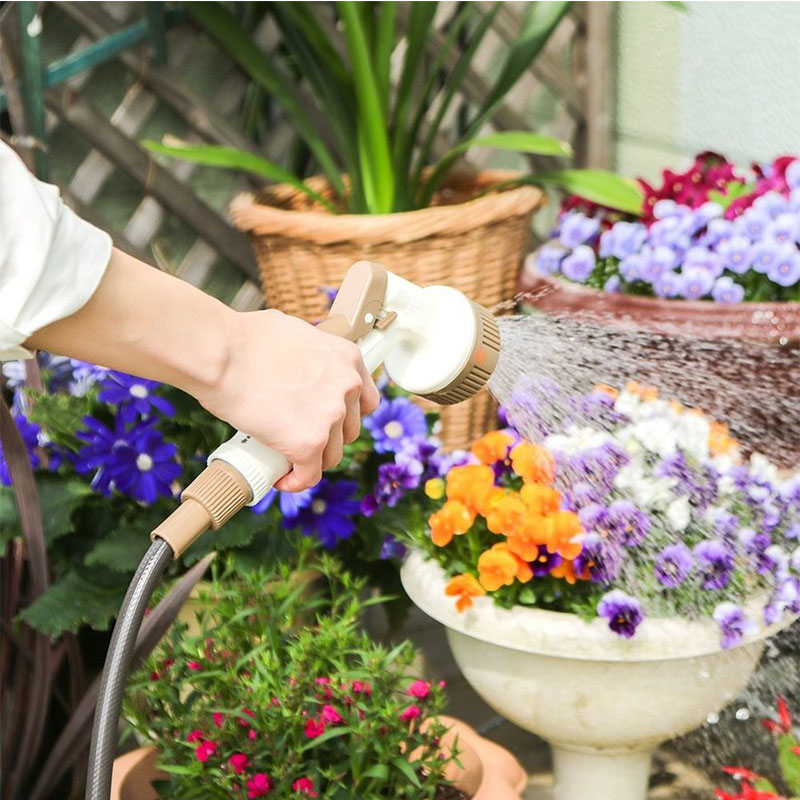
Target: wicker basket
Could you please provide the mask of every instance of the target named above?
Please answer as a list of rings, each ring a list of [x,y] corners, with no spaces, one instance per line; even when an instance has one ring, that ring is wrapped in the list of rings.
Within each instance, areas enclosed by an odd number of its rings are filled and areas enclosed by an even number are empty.
[[[507,171],[486,171],[453,179],[440,193],[435,206],[417,211],[379,215],[333,215],[313,204],[306,195],[287,185],[272,186],[257,199],[247,194],[235,199],[231,211],[235,224],[251,236],[257,255],[265,295],[270,306],[314,323],[325,316],[329,303],[325,288],[337,288],[350,265],[361,258],[379,262],[391,271],[419,285],[444,284],[455,287],[489,309],[512,297],[521,262],[528,250],[532,212],[544,202],[542,192],[527,185],[481,195],[488,188],[517,176]],[[443,441],[448,448],[465,447],[495,424],[495,406],[485,390],[469,402],[442,409]],[[324,179],[308,181],[319,191],[326,192]]]

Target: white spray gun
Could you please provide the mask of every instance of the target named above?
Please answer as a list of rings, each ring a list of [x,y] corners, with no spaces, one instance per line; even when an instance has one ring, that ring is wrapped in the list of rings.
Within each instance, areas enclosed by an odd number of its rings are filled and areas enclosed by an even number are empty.
[[[491,314],[457,290],[446,286],[419,287],[392,274],[378,264],[362,261],[349,268],[327,319],[320,323],[319,328],[357,343],[367,368],[371,373],[383,364],[390,379],[404,390],[443,405],[458,403],[474,395],[486,384],[497,362],[500,346],[499,330]],[[240,431],[210,455],[207,468],[182,492],[182,505],[152,533],[152,537],[167,540],[177,558],[206,528],[218,529],[245,505],[255,505],[292,466],[285,457]]]

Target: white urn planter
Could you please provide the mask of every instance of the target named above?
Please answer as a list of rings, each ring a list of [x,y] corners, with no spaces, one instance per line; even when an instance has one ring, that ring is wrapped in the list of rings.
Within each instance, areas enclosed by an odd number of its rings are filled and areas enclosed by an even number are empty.
[[[792,622],[791,618],[758,632],[735,647],[724,650],[719,647],[719,632],[715,623],[674,618],[646,618],[630,641],[613,634],[601,618],[588,622],[575,615],[518,606],[511,609],[498,608],[489,597],[475,598],[473,607],[459,614],[454,599],[443,594],[448,577],[437,563],[412,550],[401,571],[402,582],[410,598],[425,613],[445,625],[451,651],[466,680],[489,705],[516,725],[545,739],[552,745],[556,800],[642,800],[646,797],[652,752],[661,742],[700,726],[710,713],[719,711],[739,694],[755,669],[766,639]]]

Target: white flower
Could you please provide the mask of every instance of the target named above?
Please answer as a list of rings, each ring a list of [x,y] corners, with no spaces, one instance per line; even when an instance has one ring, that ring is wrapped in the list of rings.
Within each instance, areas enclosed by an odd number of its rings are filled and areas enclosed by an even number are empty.
[[[766,457],[759,453],[752,453],[750,460],[749,470],[752,476],[761,481],[768,482],[773,484],[778,482],[779,476],[777,467],[769,461]]]
[[[708,444],[711,430],[709,422],[707,418],[698,414],[686,413],[679,416],[679,422],[677,428],[677,440],[678,446],[693,458],[704,461],[709,458],[709,448]]]
[[[638,396],[632,393],[621,391],[617,397],[614,405],[615,411],[632,418],[641,406],[642,402]]]
[[[653,478],[645,475],[642,465],[636,461],[632,461],[617,473],[614,483],[615,487],[630,494],[636,503],[645,510],[654,509],[663,511],[674,498],[672,489],[676,482],[675,478]]]
[[[676,427],[669,418],[659,417],[653,417],[636,423],[633,427],[633,434],[648,451],[657,454],[663,458],[676,452],[678,440]]]
[[[691,519],[691,510],[688,496],[683,496],[675,499],[667,506],[666,513],[666,520],[670,527],[676,532],[681,532],[686,529]]]
[[[608,442],[613,442],[615,438],[606,432],[589,427],[571,426],[565,434],[547,436],[544,443],[548,450],[560,452],[569,455],[598,447]]]

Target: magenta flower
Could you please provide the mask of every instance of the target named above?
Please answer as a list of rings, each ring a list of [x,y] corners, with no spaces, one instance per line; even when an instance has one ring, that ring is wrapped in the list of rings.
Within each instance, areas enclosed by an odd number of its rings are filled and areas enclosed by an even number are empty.
[[[607,619],[611,630],[625,638],[632,638],[638,626],[642,621],[644,616],[640,603],[636,599],[620,590],[612,590],[604,595],[598,604],[597,611],[598,615]]]
[[[324,733],[325,729],[325,725],[321,720],[309,719],[306,724],[305,729],[305,734],[307,738],[312,739],[316,738]]]
[[[414,705],[409,705],[400,715],[400,719],[405,722],[409,722],[419,718],[421,714],[421,710],[418,706]]]
[[[366,696],[371,696],[371,687],[369,682],[364,682],[357,680],[352,682],[352,690],[355,695],[362,694]]]
[[[213,720],[214,724],[218,729],[223,727],[226,718],[224,714],[216,711],[213,715]]]
[[[187,743],[192,744],[203,739],[204,735],[203,731],[197,730],[193,730],[187,737]]]
[[[227,760],[232,770],[237,774],[241,774],[249,765],[249,759],[244,753],[235,753]]]
[[[422,680],[416,680],[410,685],[406,691],[406,695],[422,700],[427,699],[430,694],[431,687],[429,682]]]
[[[343,722],[343,718],[333,706],[327,704],[323,706],[321,713],[321,719],[323,723],[335,725],[339,724]]]
[[[304,794],[311,797],[317,797],[318,793],[314,791],[314,785],[312,780],[305,776],[295,780],[292,784],[292,790],[301,794]]]
[[[272,787],[272,781],[270,777],[264,773],[257,773],[248,780],[246,785],[248,792],[248,797],[251,800],[265,796],[269,792]]]
[[[216,752],[216,746],[211,740],[203,740],[198,746],[195,751],[196,759],[202,763],[207,762],[211,756]]]

